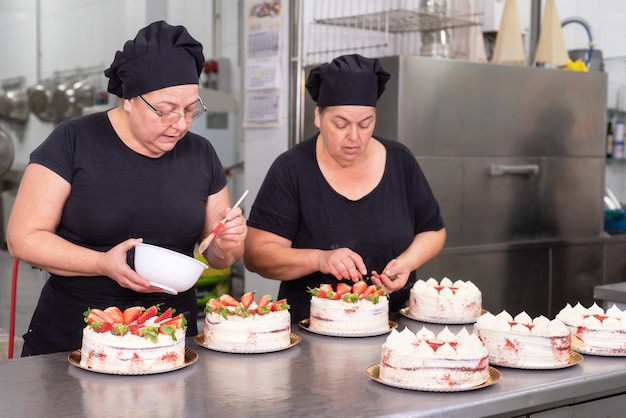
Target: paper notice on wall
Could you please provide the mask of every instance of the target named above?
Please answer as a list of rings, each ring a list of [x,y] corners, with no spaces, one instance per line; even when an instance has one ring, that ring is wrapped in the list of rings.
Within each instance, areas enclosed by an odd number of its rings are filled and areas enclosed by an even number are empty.
[[[266,1],[252,0],[247,2],[246,9],[247,13],[246,20],[247,59],[265,58],[279,55],[280,48],[281,10],[281,0]]]
[[[247,0],[244,7],[245,13],[244,37],[246,56],[245,83],[245,113],[244,126],[249,127],[270,127],[279,125],[280,81],[280,67],[281,35],[283,19],[281,0]]]
[[[280,96],[277,91],[276,92],[254,93],[248,94],[246,98],[246,106],[245,125],[248,126],[258,125],[271,126],[276,126],[279,120],[279,108]]]
[[[247,66],[246,73],[246,90],[277,89],[280,87],[278,75],[279,73],[279,67],[277,62],[269,62],[267,63],[251,64]]]

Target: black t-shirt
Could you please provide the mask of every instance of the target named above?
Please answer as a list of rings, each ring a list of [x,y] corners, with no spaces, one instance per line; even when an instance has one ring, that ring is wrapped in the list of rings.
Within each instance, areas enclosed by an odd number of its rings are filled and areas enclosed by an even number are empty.
[[[327,250],[346,247],[356,252],[363,258],[368,272],[374,270],[381,272],[389,261],[401,254],[412,242],[416,234],[426,231],[437,231],[444,227],[437,202],[415,158],[402,143],[376,138],[385,146],[387,153],[385,169],[381,182],[368,194],[359,200],[352,201],[339,194],[328,184],[318,166],[315,150],[316,136],[301,143],[279,156],[270,168],[251,209],[248,221],[249,226],[270,232],[291,240],[293,248],[313,248]],[[286,297],[291,307],[292,320],[296,322],[309,316],[310,296],[307,292],[307,287],[315,287],[323,283],[336,283],[336,278],[317,272],[299,279],[281,282],[279,298]],[[414,271],[404,290],[392,293],[391,310],[397,310],[407,301],[409,288],[415,280]]]
[[[72,186],[64,207],[57,234],[75,244],[100,251],[106,251],[128,238],[143,238],[144,242],[168,248],[192,256],[194,246],[203,231],[207,198],[225,188],[227,182],[223,168],[213,147],[206,139],[190,132],[169,152],[158,158],[150,158],[137,153],[126,146],[114,131],[105,111],[62,122],[31,155],[31,162],[43,165],[61,176]],[[84,322],[81,314],[89,307],[104,308],[111,306],[126,307],[136,305],[148,306],[159,303],[162,309],[172,306],[180,313],[185,313],[192,331],[196,329],[197,305],[194,288],[175,296],[162,293],[138,293],[122,287],[108,277],[65,277],[52,275],[43,290],[26,338],[32,353],[49,352],[54,349],[80,346],[80,335]],[[55,333],[45,331],[49,321],[65,321],[66,331]]]

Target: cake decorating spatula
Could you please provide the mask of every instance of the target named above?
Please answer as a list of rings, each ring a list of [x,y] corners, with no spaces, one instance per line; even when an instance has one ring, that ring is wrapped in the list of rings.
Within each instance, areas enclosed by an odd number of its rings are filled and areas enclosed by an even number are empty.
[[[200,244],[197,251],[201,254],[207,249],[212,241],[222,228],[228,219],[224,218],[211,232]],[[232,208],[233,209],[237,208],[246,196],[250,190],[246,190]]]

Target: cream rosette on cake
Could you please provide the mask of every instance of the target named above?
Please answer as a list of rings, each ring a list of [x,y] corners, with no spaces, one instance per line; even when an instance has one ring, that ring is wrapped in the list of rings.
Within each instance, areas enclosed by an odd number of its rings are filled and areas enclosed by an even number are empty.
[[[460,280],[453,281],[445,276],[440,282],[432,277],[425,281],[421,279],[417,280],[411,289],[409,298],[408,317],[429,322],[453,324],[472,323],[482,314],[482,293],[473,282]]]
[[[479,318],[474,326],[474,330],[486,346],[489,353],[490,363],[509,367],[528,368],[551,368],[569,364],[571,340],[568,328],[558,319],[551,320],[544,316],[539,316],[533,319],[524,311],[513,317],[505,310],[496,315],[487,312]]]
[[[478,337],[474,333],[470,334],[465,327],[457,334],[453,333],[446,327],[436,335],[429,328],[424,327],[415,334],[406,328],[400,332],[394,329],[388,337],[382,348],[380,367],[380,377],[381,381],[397,386],[411,389],[444,390],[459,388],[468,388],[483,384],[489,379],[488,352]]]

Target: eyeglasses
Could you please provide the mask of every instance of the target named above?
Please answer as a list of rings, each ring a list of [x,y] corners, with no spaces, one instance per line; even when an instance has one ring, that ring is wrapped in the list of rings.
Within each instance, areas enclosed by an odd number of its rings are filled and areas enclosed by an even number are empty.
[[[186,122],[190,122],[196,119],[208,110],[199,96],[198,101],[201,107],[196,107],[190,111],[185,110],[184,115],[180,113],[176,112],[172,112],[164,113],[160,112],[151,105],[140,95],[138,96],[140,100],[147,106],[157,115],[159,116],[162,125],[172,125],[176,123],[184,116]]]

